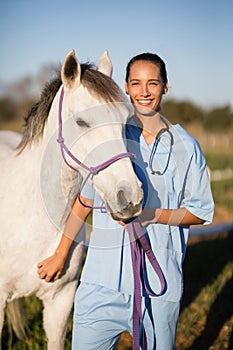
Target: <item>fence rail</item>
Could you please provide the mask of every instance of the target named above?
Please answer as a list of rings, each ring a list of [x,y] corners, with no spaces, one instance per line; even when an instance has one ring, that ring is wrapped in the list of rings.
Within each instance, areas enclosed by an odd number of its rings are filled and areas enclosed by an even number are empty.
[[[233,230],[233,221],[231,222],[224,223],[205,225],[195,226],[191,227],[190,231],[190,235],[191,237],[200,236],[206,236],[219,233],[226,232]]]

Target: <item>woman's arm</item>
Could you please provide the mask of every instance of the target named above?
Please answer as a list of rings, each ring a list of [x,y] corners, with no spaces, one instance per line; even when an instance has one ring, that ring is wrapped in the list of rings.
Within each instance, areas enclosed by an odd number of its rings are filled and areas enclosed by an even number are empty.
[[[203,224],[205,221],[201,219],[194,215],[186,209],[185,208],[173,209],[148,208],[144,208],[141,214],[137,218],[140,222],[142,226],[145,226],[149,224],[156,223],[157,223],[174,226],[186,226],[199,224]],[[122,221],[118,221],[118,223],[125,227],[125,223]]]
[[[142,224],[142,226],[145,226],[152,223],[156,223],[165,224],[173,226],[185,226],[199,224],[203,224],[204,220],[201,219],[191,213],[191,212],[184,208],[172,209],[162,209],[158,208],[154,209],[150,208],[145,208],[142,213],[139,217],[139,219]]]
[[[91,209],[85,207],[76,199],[71,212],[66,222],[63,234],[60,241],[58,246],[55,251],[53,255],[38,263],[37,270],[39,278],[43,279],[47,282],[53,281],[57,280],[60,276],[64,267],[66,259],[68,255],[71,246],[77,234],[83,226],[85,220],[89,213],[90,213]],[[89,200],[82,197],[81,199],[83,203],[92,206],[93,202],[92,200]]]

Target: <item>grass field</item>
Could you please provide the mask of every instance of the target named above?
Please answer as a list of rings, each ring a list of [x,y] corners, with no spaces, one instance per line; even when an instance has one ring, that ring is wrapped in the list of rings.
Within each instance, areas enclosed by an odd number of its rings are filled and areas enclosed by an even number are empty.
[[[184,273],[185,283],[184,296],[177,331],[177,350],[228,350],[233,349],[233,305],[232,301],[233,291],[233,282],[232,278],[233,274],[233,232],[230,232],[189,244],[184,265]],[[22,300],[26,312],[25,316],[28,327],[28,339],[24,342],[18,340],[8,326],[6,318],[3,333],[3,349],[12,350],[46,350],[45,336],[42,329],[41,316],[42,305],[35,297],[29,297]],[[121,336],[116,350],[131,350],[131,337],[126,333]],[[65,350],[70,350],[70,345],[72,322],[70,321],[67,334]]]

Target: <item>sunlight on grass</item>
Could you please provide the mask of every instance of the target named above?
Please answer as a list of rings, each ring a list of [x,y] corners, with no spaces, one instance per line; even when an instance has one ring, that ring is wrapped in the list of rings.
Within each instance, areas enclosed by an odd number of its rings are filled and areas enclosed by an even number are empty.
[[[233,231],[227,234],[209,241],[200,241],[188,247],[187,258],[185,262],[185,269],[186,291],[185,291],[183,308],[180,315],[177,332],[177,350],[232,350],[233,312],[232,294],[233,290],[233,263],[232,259],[233,239]],[[36,297],[28,297],[21,300],[25,313],[26,324],[28,325],[28,339],[24,342],[17,339],[15,335],[11,332],[6,319],[3,334],[3,350],[46,350],[46,344],[45,335],[42,326],[42,304]],[[125,332],[120,339],[117,349],[128,350],[132,350],[132,340],[130,335]],[[66,337],[65,350],[71,350],[72,316],[71,316]]]
[[[233,335],[233,316],[231,316],[225,323],[221,329],[218,335],[216,340],[213,344],[209,349],[210,350],[226,350],[230,349],[230,346],[229,339],[231,335],[232,333]]]
[[[190,305],[183,310],[180,316],[179,322],[177,330],[177,350],[181,350],[190,349],[190,348],[202,333],[205,328],[209,312],[211,307],[220,293],[223,289],[227,282],[231,280],[233,275],[233,262],[228,262],[230,263],[226,264],[222,271],[217,277],[215,281],[211,284],[207,285],[203,288],[198,296],[192,301]],[[232,316],[222,328],[224,333],[224,348],[223,345],[223,340],[221,336],[219,340],[217,339],[215,343],[211,348],[211,350],[224,349],[228,349],[230,336],[232,329]],[[221,343],[221,347],[219,347],[219,343]]]

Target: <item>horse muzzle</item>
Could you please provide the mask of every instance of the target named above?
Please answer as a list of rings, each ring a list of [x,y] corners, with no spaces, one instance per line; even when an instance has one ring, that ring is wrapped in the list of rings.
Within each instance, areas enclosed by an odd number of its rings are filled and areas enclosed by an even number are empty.
[[[139,192],[137,198],[137,202],[133,201],[130,197],[130,200],[127,195],[123,190],[119,190],[117,193],[117,199],[116,204],[118,205],[112,205],[108,202],[106,202],[106,208],[109,214],[111,215],[114,220],[119,221],[123,221],[137,216],[141,214],[142,208],[142,204],[143,194],[141,189],[139,189]]]

